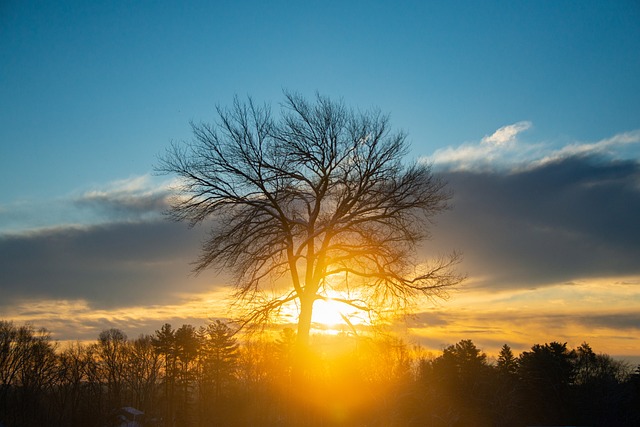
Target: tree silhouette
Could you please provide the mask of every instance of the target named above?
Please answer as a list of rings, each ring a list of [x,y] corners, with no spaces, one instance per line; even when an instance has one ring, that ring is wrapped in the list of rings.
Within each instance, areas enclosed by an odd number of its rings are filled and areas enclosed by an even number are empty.
[[[442,356],[435,359],[433,363],[435,369],[438,373],[437,377],[441,384],[442,389],[449,403],[453,401],[453,405],[443,417],[452,420],[457,420],[462,425],[476,424],[484,425],[488,410],[488,399],[491,395],[489,384],[490,373],[486,354],[481,351],[472,341],[467,339],[444,348]]]
[[[388,117],[377,111],[357,112],[318,94],[314,104],[295,94],[287,93],[279,115],[276,119],[268,106],[259,107],[250,99],[245,104],[236,99],[230,109],[218,108],[218,121],[214,124],[192,124],[195,138],[190,143],[172,145],[160,162],[157,171],[178,175],[180,182],[171,210],[173,218],[195,225],[209,219],[215,220],[196,266],[197,273],[214,264],[235,274],[235,298],[239,306],[248,308],[241,317],[241,325],[259,323],[277,313],[287,303],[294,302],[298,305],[297,344],[302,354],[308,345],[314,302],[320,299],[333,299],[371,314],[405,309],[419,296],[442,297],[447,288],[460,282],[461,277],[452,272],[452,266],[460,260],[456,252],[427,263],[418,263],[415,257],[417,245],[429,237],[429,225],[435,215],[445,209],[450,196],[442,181],[433,176],[427,164],[403,164],[402,159],[407,149],[405,133],[391,132]],[[280,287],[272,281],[284,277],[289,279],[290,287]]]
[[[284,375],[288,384],[291,380],[292,370],[294,365],[294,361],[296,334],[292,328],[287,327],[280,331],[279,337],[276,341],[276,348],[275,348],[278,359],[284,371]]]
[[[175,350],[177,365],[177,378],[180,386],[181,398],[179,402],[180,418],[188,418],[190,415],[190,403],[191,389],[196,375],[196,362],[199,351],[200,343],[197,336],[195,326],[188,324],[184,324],[175,331]]]
[[[571,402],[569,389],[575,378],[575,364],[576,352],[568,349],[566,343],[551,342],[543,345],[537,344],[533,346],[530,351],[525,351],[520,355],[518,363],[518,372],[523,381],[527,400],[532,419],[539,423],[558,424],[572,423],[567,418],[571,410]]]
[[[514,375],[517,370],[517,359],[512,352],[511,348],[508,344],[504,344],[499,353],[496,365],[499,372],[506,375]]]
[[[174,398],[176,377],[176,351],[175,332],[170,324],[165,323],[160,330],[156,330],[155,334],[152,338],[152,343],[155,349],[156,353],[164,357],[164,396],[165,400],[164,415],[166,419],[173,419]]]
[[[144,411],[153,406],[153,398],[162,362],[159,355],[155,350],[151,335],[141,335],[136,339],[129,343],[127,357],[127,373],[126,381],[132,393],[132,402],[135,407]]]
[[[203,367],[204,372],[203,377],[206,382],[213,383],[214,387],[214,396],[217,401],[222,393],[222,386],[229,383],[235,372],[236,364],[238,356],[238,344],[234,334],[235,331],[222,321],[218,320],[200,328],[199,335],[201,342],[200,348]]]
[[[155,380],[163,353],[151,351],[158,334],[171,338],[177,333],[166,323],[152,341],[148,335],[127,341],[125,333],[116,329],[103,331],[95,343],[73,343],[58,351],[47,330],[0,321],[0,425],[34,427],[43,425],[90,426],[124,425],[114,410],[121,406],[134,406],[145,411],[145,425],[170,426],[226,425],[231,426],[344,426],[348,425],[467,426],[581,425],[634,427],[640,425],[640,369],[602,353],[595,353],[586,342],[573,350],[561,343],[537,344],[515,358],[516,371],[505,369],[505,360],[514,361],[511,349],[504,345],[495,364],[488,363],[486,355],[469,339],[444,348],[442,354],[436,357],[417,348],[410,349],[402,340],[385,334],[362,337],[344,336],[327,336],[327,348],[343,339],[360,343],[346,352],[332,350],[315,360],[319,369],[310,372],[317,380],[312,390],[283,377],[283,357],[295,347],[295,331],[287,329],[278,336],[252,336],[237,345],[222,321],[200,329],[197,356],[178,347],[193,348],[193,325],[184,325],[178,334],[184,342],[177,347],[174,342],[163,349],[172,354],[183,351],[194,374],[216,376],[215,363],[204,363],[209,349],[220,348],[221,368],[231,373],[223,383],[219,401],[213,400],[213,384],[208,384],[210,393],[201,393],[203,382],[192,382],[188,391],[189,402],[184,401],[183,390],[177,390],[178,410],[170,417],[163,416],[162,385]],[[124,371],[119,390],[119,403],[112,399],[114,381],[106,365],[106,359],[114,370],[120,365]],[[181,369],[183,359],[176,359]]]
[[[100,359],[100,367],[103,372],[103,377],[105,378],[108,392],[107,404],[112,410],[122,406],[122,394],[123,384],[125,380],[126,366],[126,357],[125,350],[127,342],[127,335],[122,331],[115,328],[102,331],[99,335],[97,345],[97,353]]]
[[[16,327],[13,323],[0,320],[0,424],[6,420],[7,425],[36,425],[45,423],[48,415],[40,410],[42,397],[53,387],[55,381],[57,358],[55,352],[55,347],[47,330],[43,328],[36,331],[31,325]]]

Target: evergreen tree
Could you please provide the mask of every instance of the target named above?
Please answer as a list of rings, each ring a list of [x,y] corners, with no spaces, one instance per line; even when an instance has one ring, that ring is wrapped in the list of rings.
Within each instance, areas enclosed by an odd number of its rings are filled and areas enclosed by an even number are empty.
[[[517,358],[513,354],[512,350],[508,344],[504,344],[500,351],[497,361],[497,365],[496,366],[499,372],[509,375],[515,374],[517,370]]]
[[[205,381],[213,383],[215,392],[214,396],[216,400],[221,396],[223,386],[229,384],[235,373],[236,366],[238,355],[238,344],[233,331],[227,324],[217,319],[214,323],[210,323],[200,329],[199,335],[201,342],[201,355]]]
[[[575,377],[575,368],[574,361],[576,357],[576,353],[567,349],[566,343],[551,342],[543,345],[536,344],[528,351],[521,353],[518,362],[518,372],[524,387],[529,411],[529,419],[535,423],[550,424],[562,424],[573,423],[569,416],[572,412],[571,406],[570,387]]]

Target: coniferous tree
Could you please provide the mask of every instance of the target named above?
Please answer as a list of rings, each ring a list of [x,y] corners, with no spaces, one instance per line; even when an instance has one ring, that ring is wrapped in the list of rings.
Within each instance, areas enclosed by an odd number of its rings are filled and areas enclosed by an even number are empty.
[[[535,423],[550,424],[571,424],[572,407],[571,409],[570,387],[575,378],[575,367],[574,363],[576,355],[574,351],[568,349],[566,343],[553,342],[542,345],[538,344],[532,346],[531,351],[526,351],[521,354],[518,361],[518,374],[521,379],[528,405],[530,419]]]
[[[497,375],[493,378],[495,390],[491,404],[491,410],[497,426],[506,426],[517,425],[520,421],[519,414],[523,405],[522,392],[517,375],[518,367],[518,359],[513,353],[512,349],[508,344],[504,344],[499,353],[495,368]]]
[[[462,340],[445,348],[442,355],[433,361],[433,367],[438,386],[442,391],[444,399],[443,406],[446,410],[439,415],[453,422],[465,424],[483,424],[488,416],[490,406],[487,400],[491,395],[488,390],[490,385],[489,379],[490,373],[490,368],[487,363],[487,356],[470,340]]]
[[[222,394],[223,386],[228,385],[235,374],[239,346],[237,340],[234,336],[234,331],[225,323],[217,319],[214,323],[210,323],[200,329],[199,334],[201,341],[201,355],[203,362],[204,378],[214,384],[214,396],[217,400]]]
[[[279,337],[276,341],[276,349],[279,361],[282,367],[284,377],[287,383],[290,383],[293,369],[296,341],[296,332],[291,328],[287,327],[280,331]]]
[[[512,352],[511,348],[508,344],[504,344],[499,353],[496,366],[499,372],[508,375],[514,375],[517,370],[517,359]]]

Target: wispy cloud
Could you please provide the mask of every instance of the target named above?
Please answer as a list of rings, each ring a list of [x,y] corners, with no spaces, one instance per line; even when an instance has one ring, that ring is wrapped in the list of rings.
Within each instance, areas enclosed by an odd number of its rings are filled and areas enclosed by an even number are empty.
[[[524,142],[519,138],[522,133],[533,128],[533,124],[529,121],[522,121],[504,126],[496,130],[493,134],[485,136],[478,141],[464,143],[456,147],[448,147],[437,150],[431,156],[423,157],[422,161],[432,163],[438,170],[455,171],[515,171],[534,168],[552,162],[578,156],[591,156],[598,155],[616,159],[638,158],[640,151],[640,129],[618,134],[596,142],[577,142],[555,149],[552,144],[541,142]]]
[[[83,193],[74,199],[74,203],[79,207],[88,208],[94,212],[110,219],[138,220],[144,217],[155,216],[162,213],[168,206],[167,200],[169,196],[169,183],[153,181],[149,175],[144,175],[116,181],[108,184],[102,188],[92,189]]]
[[[10,233],[32,232],[48,228],[55,228],[71,226],[87,226],[117,222],[132,222],[159,218],[167,207],[172,183],[155,179],[149,175],[142,175],[120,180],[72,193],[66,196],[52,199],[22,200],[0,206],[0,235]]]
[[[457,147],[448,147],[438,150],[432,155],[421,160],[435,164],[439,169],[456,170],[492,170],[500,168],[509,163],[525,161],[541,148],[537,145],[524,145],[520,143],[518,138],[520,134],[532,128],[532,123],[528,121],[522,121],[513,124],[501,127],[492,134],[484,136],[480,141],[465,143]]]
[[[213,318],[225,317],[233,314],[227,312],[226,296],[227,292],[224,288],[212,292],[202,293],[194,293],[188,298],[178,298],[166,304],[143,303],[139,302],[125,307],[108,309],[97,307],[93,302],[82,299],[24,299],[15,301],[11,306],[2,307],[2,312],[7,318],[19,323],[31,323],[37,326],[45,326],[54,333],[54,338],[66,340],[94,340],[102,330],[110,328],[119,328],[131,336],[141,334],[152,333],[166,322],[179,326],[185,323],[199,325]]]
[[[574,143],[548,153],[538,160],[533,162],[533,166],[538,166],[546,163],[558,161],[570,157],[575,156],[604,155],[615,158],[621,157],[621,151],[635,144],[640,144],[640,129],[632,131],[618,134],[608,138],[592,143]]]
[[[495,131],[492,135],[486,136],[481,140],[481,144],[488,146],[498,146],[498,147],[510,145],[515,143],[519,134],[531,128],[533,124],[529,121],[523,121],[504,126]]]
[[[533,345],[555,340],[568,342],[571,347],[576,347],[585,341],[591,344],[596,351],[609,352],[615,349],[616,354],[636,355],[640,339],[637,334],[640,329],[640,316],[636,310],[640,298],[637,279],[626,285],[616,284],[616,278],[592,278],[569,284],[558,284],[544,288],[523,290],[512,292],[498,292],[488,289],[465,289],[441,307],[434,307],[417,315],[407,326],[420,342],[437,349],[471,337],[477,345],[485,351],[496,354],[505,342],[517,351],[527,350]]]

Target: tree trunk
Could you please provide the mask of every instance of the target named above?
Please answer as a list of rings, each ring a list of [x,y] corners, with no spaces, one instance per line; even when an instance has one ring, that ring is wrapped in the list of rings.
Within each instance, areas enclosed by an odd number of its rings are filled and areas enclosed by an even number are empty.
[[[315,301],[315,295],[311,297],[303,296],[300,300],[300,312],[298,322],[298,328],[296,342],[296,350],[293,371],[293,378],[300,378],[303,376],[308,364],[310,330],[313,310],[313,306]]]

